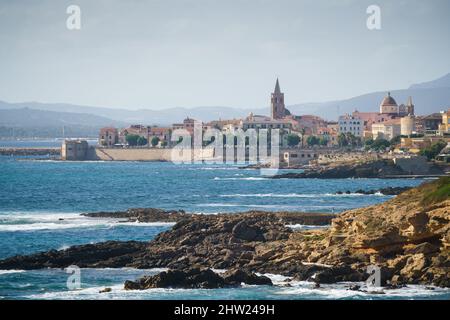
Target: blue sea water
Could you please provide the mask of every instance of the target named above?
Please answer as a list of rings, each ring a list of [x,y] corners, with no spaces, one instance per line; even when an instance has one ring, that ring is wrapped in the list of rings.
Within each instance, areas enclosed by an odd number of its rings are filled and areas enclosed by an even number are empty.
[[[184,164],[137,162],[68,162],[41,160],[33,161],[21,158],[0,157],[0,259],[19,254],[28,254],[51,249],[63,249],[72,245],[112,240],[150,240],[157,234],[170,228],[171,224],[163,223],[140,224],[136,223],[124,223],[114,219],[96,219],[79,216],[84,212],[124,210],[135,207],[153,207],[167,209],[182,209],[188,212],[204,213],[233,212],[252,210],[276,210],[338,213],[345,210],[379,203],[391,198],[383,195],[336,195],[337,191],[350,191],[376,189],[389,186],[416,186],[424,180],[388,179],[345,179],[341,180],[293,179],[272,180],[260,175],[259,170],[243,170],[231,165]],[[123,290],[123,281],[157,271],[153,270],[111,269],[82,269],[82,289],[73,291],[67,290],[66,283],[68,275],[62,270],[49,269],[32,271],[0,271],[0,298],[13,299],[169,299],[205,298],[210,299],[309,299],[414,298],[449,299],[449,290],[438,289],[430,291],[418,285],[398,290],[389,290],[389,294],[372,296],[345,290],[345,284],[326,286],[322,290],[312,289],[310,283],[294,283],[292,287],[277,286],[260,288],[250,286],[237,289],[203,290],[147,290],[143,292],[127,292]],[[99,294],[99,290],[106,286],[114,288],[111,293]],[[279,276],[272,276],[275,282],[279,280]]]

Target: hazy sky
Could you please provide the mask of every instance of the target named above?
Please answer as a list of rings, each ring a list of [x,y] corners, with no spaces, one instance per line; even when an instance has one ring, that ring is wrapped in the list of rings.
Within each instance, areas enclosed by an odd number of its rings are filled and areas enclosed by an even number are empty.
[[[286,97],[287,104],[322,101],[345,98],[373,91],[404,88],[413,83],[431,80],[450,72],[450,0],[378,0],[290,0],[219,0],[79,0],[75,1],[55,0],[0,0],[0,100],[15,102],[23,101],[62,102],[100,106],[133,108],[154,108],[206,106],[266,107],[277,76]],[[81,6],[81,31],[69,31],[66,27],[66,7],[72,4]],[[367,7],[374,3],[381,7],[381,30],[369,31],[366,26]]]

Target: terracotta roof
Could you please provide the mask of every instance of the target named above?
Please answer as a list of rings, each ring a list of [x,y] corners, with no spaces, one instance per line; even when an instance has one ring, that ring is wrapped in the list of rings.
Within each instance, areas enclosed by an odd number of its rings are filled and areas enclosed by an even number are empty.
[[[100,131],[101,132],[113,131],[117,131],[117,129],[113,127],[103,127],[105,128],[101,128]]]

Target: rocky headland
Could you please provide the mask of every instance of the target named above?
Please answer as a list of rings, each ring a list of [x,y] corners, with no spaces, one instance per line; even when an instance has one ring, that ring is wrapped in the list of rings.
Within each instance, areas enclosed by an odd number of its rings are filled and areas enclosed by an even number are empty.
[[[62,268],[73,264],[83,267],[129,267],[145,269],[158,267],[171,269],[164,274],[143,278],[125,285],[127,289],[139,289],[165,285],[171,287],[217,287],[234,285],[221,274],[213,275],[208,269],[225,269],[231,272],[243,271],[240,280],[246,277],[255,280],[253,273],[272,273],[284,275],[299,280],[306,280],[318,283],[332,283],[342,281],[362,281],[368,278],[367,267],[373,265],[381,267],[383,284],[394,286],[409,284],[432,284],[450,288],[450,177],[444,177],[437,180],[409,190],[382,204],[348,211],[335,216],[308,214],[294,218],[295,213],[248,212],[238,214],[194,215],[181,212],[177,219],[171,218],[176,224],[169,230],[161,233],[150,242],[119,242],[115,241],[71,247],[65,250],[54,250],[33,255],[13,257],[0,261],[0,269],[17,269]],[[330,228],[301,231],[295,231],[285,225],[294,223],[309,224],[330,224]],[[120,218],[144,219],[146,209],[134,209]],[[147,215],[151,216],[154,209],[148,209]],[[156,214],[165,214],[157,210]]]
[[[381,178],[412,177],[417,176],[421,177],[428,176],[440,176],[445,174],[445,170],[437,165],[426,163],[422,166],[413,166],[408,170],[404,170],[405,166],[401,166],[395,163],[393,160],[384,159],[382,160],[371,161],[360,163],[339,164],[323,166],[317,166],[299,173],[291,172],[276,175],[269,177],[274,179],[291,178],[307,178],[330,179],[355,178]]]

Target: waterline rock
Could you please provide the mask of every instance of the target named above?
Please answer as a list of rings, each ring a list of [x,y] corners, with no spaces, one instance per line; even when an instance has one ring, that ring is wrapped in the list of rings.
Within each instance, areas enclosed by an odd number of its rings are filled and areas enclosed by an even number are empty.
[[[251,285],[272,285],[272,281],[268,278],[264,276],[257,276],[256,274],[240,270],[232,270],[228,271],[222,275],[218,274],[209,269],[190,268],[192,269],[180,270],[171,270],[165,271],[153,276],[145,276],[135,281],[126,281],[123,287],[127,290],[142,290],[154,288],[177,288],[190,289],[197,288],[210,289],[228,287],[238,287],[243,283]]]

